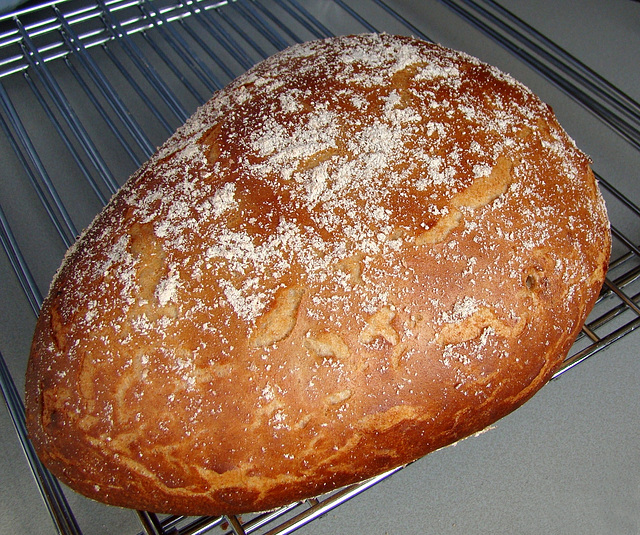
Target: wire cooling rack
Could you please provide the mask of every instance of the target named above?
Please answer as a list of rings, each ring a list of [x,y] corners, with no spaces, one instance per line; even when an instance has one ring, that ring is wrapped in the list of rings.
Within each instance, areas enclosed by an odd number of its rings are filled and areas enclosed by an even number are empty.
[[[337,34],[376,31],[410,34],[429,40],[429,36],[383,1],[351,2],[329,0],[311,5],[297,0],[242,0],[223,2],[208,0],[72,0],[38,5],[0,16],[0,155],[2,163],[0,186],[0,238],[8,267],[3,275],[22,289],[21,297],[36,316],[48,284],[66,248],[131,173],[209,96],[256,62],[293,43]],[[493,1],[441,0],[458,18],[501,46],[604,123],[625,143],[640,151],[640,105],[567,52]],[[612,262],[601,296],[558,376],[640,326],[640,223],[640,208],[597,172],[610,212],[614,240]],[[137,512],[145,534],[258,533],[274,535],[291,533],[391,475],[392,471],[366,482],[269,513],[240,517],[188,518]],[[22,398],[19,388],[27,357],[9,362],[0,354],[0,384],[14,428],[58,533],[78,534],[83,533],[57,480],[39,463],[26,436]],[[11,314],[11,303],[2,303],[2,314]]]

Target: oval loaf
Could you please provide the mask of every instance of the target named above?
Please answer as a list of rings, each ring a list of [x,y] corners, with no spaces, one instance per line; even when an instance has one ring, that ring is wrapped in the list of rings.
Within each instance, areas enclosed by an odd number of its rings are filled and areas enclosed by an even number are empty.
[[[545,383],[564,358],[600,291],[609,257],[610,237],[605,208],[588,161],[558,124],[550,108],[511,77],[467,55],[406,37],[370,34],[315,41],[294,46],[262,62],[215,95],[136,172],[68,252],[45,301],[37,324],[27,375],[28,430],[40,457],[56,476],[82,494],[114,505],[177,514],[227,514],[269,509],[361,480],[410,461],[480,430],[519,406]]]

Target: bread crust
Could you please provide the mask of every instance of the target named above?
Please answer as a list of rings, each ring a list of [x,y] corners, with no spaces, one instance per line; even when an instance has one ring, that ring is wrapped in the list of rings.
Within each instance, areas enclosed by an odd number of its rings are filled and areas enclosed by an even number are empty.
[[[39,315],[28,367],[26,389],[27,426],[38,456],[57,477],[83,495],[114,505],[159,512],[212,515],[264,510],[304,499],[405,464],[482,429],[521,405],[549,379],[566,355],[598,295],[609,260],[610,234],[605,208],[587,158],[558,124],[551,109],[509,76],[465,54],[406,37],[368,34],[327,39],[293,46],[255,66],[200,108],[121,189],[66,255]]]

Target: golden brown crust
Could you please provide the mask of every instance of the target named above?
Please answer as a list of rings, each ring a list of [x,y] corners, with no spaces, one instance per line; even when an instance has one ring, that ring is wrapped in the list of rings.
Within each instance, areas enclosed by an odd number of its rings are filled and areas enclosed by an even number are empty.
[[[567,352],[600,290],[608,260],[610,241],[606,212],[588,161],[558,124],[550,109],[512,78],[466,55],[409,38],[380,35],[363,35],[317,41],[292,47],[256,66],[213,97],[131,178],[68,253],[45,302],[36,329],[27,377],[26,405],[29,432],[41,459],[60,479],[83,494],[108,503],[146,510],[191,514],[237,513],[272,508],[356,481],[410,461],[486,427],[524,402],[548,380]]]

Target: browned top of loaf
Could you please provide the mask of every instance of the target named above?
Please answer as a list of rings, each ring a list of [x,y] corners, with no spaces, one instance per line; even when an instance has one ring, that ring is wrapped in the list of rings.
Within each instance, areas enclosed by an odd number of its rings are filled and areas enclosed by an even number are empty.
[[[261,63],[213,97],[128,182],[68,254],[52,286],[37,327],[27,378],[28,426],[40,456],[56,475],[80,492],[110,503],[149,510],[217,514],[269,508],[379,473],[482,429],[520,404],[542,386],[565,355],[601,286],[609,254],[609,232],[604,207],[587,160],[557,123],[550,109],[511,77],[464,54],[408,38],[364,34],[297,45]]]

